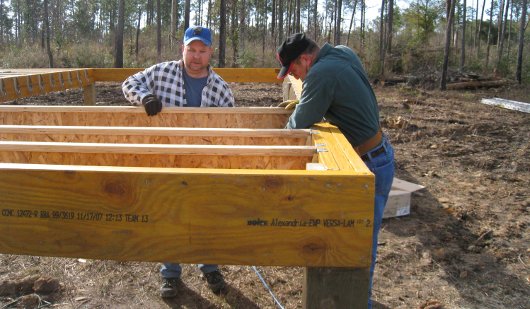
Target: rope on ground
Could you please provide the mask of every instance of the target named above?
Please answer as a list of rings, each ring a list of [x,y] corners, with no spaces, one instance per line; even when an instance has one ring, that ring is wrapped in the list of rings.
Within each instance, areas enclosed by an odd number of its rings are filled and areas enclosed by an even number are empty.
[[[268,285],[263,278],[258,270],[255,266],[252,266],[253,269],[264,286],[266,288],[273,298],[274,301],[280,309],[284,309],[284,308]]]

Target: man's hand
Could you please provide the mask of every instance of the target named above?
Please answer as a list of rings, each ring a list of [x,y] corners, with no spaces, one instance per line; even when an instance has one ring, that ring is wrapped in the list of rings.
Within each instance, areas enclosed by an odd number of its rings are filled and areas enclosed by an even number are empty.
[[[294,109],[299,102],[299,100],[295,99],[297,100],[290,100],[284,101],[278,104],[277,107],[283,107],[288,110]]]
[[[162,108],[162,103],[153,95],[147,95],[147,96],[143,98],[142,103],[148,116],[153,116],[160,112]]]

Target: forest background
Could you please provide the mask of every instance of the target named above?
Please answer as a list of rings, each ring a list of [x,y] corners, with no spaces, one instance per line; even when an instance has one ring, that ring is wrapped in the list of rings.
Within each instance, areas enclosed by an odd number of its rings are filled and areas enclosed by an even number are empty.
[[[0,0],[0,68],[64,67],[148,67],[156,62],[180,58],[183,31],[190,25],[203,25],[213,29],[216,52],[213,61],[214,67],[278,67],[275,55],[277,46],[291,33],[303,31],[320,43],[327,42],[346,45],[358,52],[372,78],[389,78],[396,75],[437,79],[442,90],[454,75],[468,73],[506,78],[525,83],[530,82],[529,35],[527,30],[529,15],[527,0],[413,0],[397,3],[393,0],[369,1],[363,0],[183,0]],[[378,8],[378,14],[367,15],[367,8]]]

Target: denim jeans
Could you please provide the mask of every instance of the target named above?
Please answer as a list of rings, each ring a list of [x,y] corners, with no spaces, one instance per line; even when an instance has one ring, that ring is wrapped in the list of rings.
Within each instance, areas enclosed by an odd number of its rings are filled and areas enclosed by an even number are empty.
[[[182,270],[180,264],[176,263],[163,263],[163,264],[160,270],[160,275],[161,273],[162,278],[168,279],[175,278],[180,278]],[[197,265],[202,272],[206,274],[214,271],[218,270],[218,266],[217,265],[209,264],[197,264]]]
[[[372,304],[371,300],[373,276],[376,262],[377,253],[378,235],[382,222],[384,209],[390,192],[394,175],[394,150],[386,135],[384,135],[381,144],[370,151],[369,154],[377,150],[381,147],[385,147],[386,152],[375,157],[369,155],[370,159],[363,161],[369,169],[375,176],[375,199],[374,212],[372,254],[371,258],[368,308],[372,308]]]

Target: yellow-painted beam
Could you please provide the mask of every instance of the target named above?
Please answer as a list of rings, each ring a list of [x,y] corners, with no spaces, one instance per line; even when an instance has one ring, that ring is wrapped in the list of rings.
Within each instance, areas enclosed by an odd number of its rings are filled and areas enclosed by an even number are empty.
[[[76,88],[83,88],[93,84],[94,80],[90,71],[85,69],[65,70],[61,71],[53,70],[48,71],[44,70],[34,71],[22,70],[15,74],[0,73],[0,102],[3,102],[20,98],[42,95],[50,92]]]
[[[277,79],[276,77],[280,69],[272,68],[213,68],[215,72],[221,76],[226,82],[235,82],[274,83],[281,83],[282,81]],[[93,71],[95,81],[108,81],[123,82],[127,77],[145,69],[143,68],[94,68]]]
[[[283,265],[339,267],[369,267],[370,263],[373,205],[373,175],[356,176],[346,172],[298,171],[235,170],[55,166],[15,164],[0,164],[0,253],[142,261],[178,261],[186,263],[209,263],[251,265]]]
[[[42,95],[50,92],[76,88],[83,88],[86,92],[84,95],[84,100],[86,105],[93,105],[95,101],[95,94],[92,85],[96,82],[122,82],[131,75],[143,70],[143,68],[81,68],[79,69],[18,69],[0,70],[0,102],[4,102],[20,98]],[[275,68],[213,68],[227,82],[279,83],[282,82],[276,78],[279,69]]]

